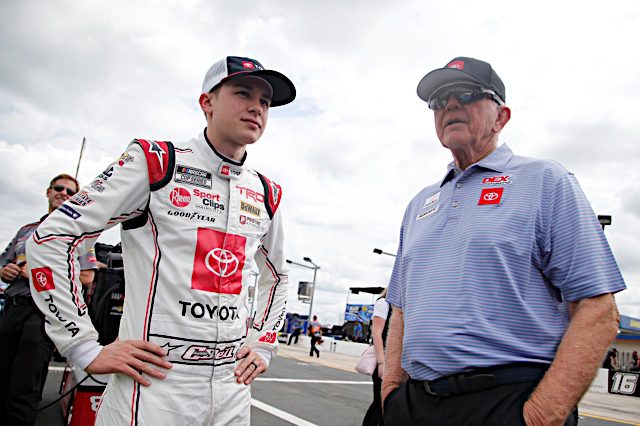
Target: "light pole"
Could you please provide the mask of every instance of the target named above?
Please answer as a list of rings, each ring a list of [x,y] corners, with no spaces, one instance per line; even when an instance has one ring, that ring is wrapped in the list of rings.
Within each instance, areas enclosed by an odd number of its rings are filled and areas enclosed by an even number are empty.
[[[311,319],[313,304],[315,290],[317,270],[321,268],[316,264],[308,257],[304,257],[303,260],[313,265],[314,266],[310,266],[287,259],[286,260],[287,263],[314,270],[314,274],[313,278],[311,294],[310,300],[310,304],[308,320],[310,324]]]
[[[612,217],[609,215],[598,215],[597,217],[600,224],[601,224],[603,231],[604,231],[606,225],[611,225],[612,221]]]
[[[378,254],[384,254],[392,257],[396,257],[396,255],[388,252],[386,252],[378,248],[374,248],[373,251],[373,253]]]

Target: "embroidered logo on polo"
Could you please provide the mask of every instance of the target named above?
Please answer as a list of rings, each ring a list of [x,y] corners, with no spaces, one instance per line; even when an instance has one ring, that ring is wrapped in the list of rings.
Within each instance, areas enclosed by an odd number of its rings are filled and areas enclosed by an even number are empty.
[[[212,229],[198,228],[191,287],[192,289],[223,294],[240,294],[242,287],[242,272],[245,261],[245,253],[246,237],[239,235],[229,234]]]
[[[210,189],[212,188],[212,173],[208,171],[199,169],[193,167],[181,165],[176,165],[174,176],[174,181],[177,182],[200,187]]]
[[[500,204],[504,189],[502,186],[498,188],[483,188],[479,198],[478,205],[483,205]]]
[[[511,183],[510,176],[504,175],[503,176],[499,176],[487,177],[483,178],[482,183],[483,185],[488,186],[502,185],[506,185]]]

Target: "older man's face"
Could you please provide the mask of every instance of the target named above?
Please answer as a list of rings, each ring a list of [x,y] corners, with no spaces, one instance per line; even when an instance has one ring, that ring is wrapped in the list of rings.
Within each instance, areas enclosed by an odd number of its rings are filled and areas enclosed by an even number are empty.
[[[495,127],[500,107],[492,99],[486,98],[471,103],[463,104],[454,96],[450,96],[445,108],[434,112],[436,133],[443,146],[451,150],[483,149],[484,145],[489,144],[496,129]]]

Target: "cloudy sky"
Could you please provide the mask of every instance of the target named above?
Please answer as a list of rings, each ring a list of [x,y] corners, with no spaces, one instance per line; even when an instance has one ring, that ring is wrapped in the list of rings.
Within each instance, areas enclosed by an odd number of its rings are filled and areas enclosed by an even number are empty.
[[[383,0],[265,1],[68,1],[3,0],[0,14],[0,201],[5,210],[0,225],[0,245],[5,246],[22,224],[37,219],[47,207],[43,192],[50,178],[61,171],[75,173],[81,139],[88,138],[79,176],[81,182],[87,183],[122,152],[132,137],[180,141],[198,135],[205,123],[197,102],[204,73],[213,62],[227,54],[253,57],[291,77],[298,89],[298,99],[289,106],[272,109],[266,135],[249,150],[248,164],[284,186],[283,210],[286,217],[289,259],[301,262],[306,255],[319,265],[314,311],[325,324],[341,322],[349,286],[387,285],[393,258],[371,253],[374,247],[396,252],[400,222],[407,202],[423,187],[441,178],[451,157],[435,137],[432,114],[414,92],[423,74],[457,56],[470,56],[490,61],[505,83],[513,117],[499,138],[519,154],[556,160],[575,173],[597,214],[611,214],[614,223],[605,230],[629,288],[616,296],[622,314],[640,317],[640,141],[640,56],[635,53],[640,35],[640,6],[636,0],[602,1],[454,1]],[[296,300],[297,281],[312,281],[313,271],[295,267],[291,271],[290,310],[306,314],[309,308]],[[120,240],[118,230],[107,231],[99,241],[112,244]],[[372,297],[350,296],[350,303],[371,303]]]

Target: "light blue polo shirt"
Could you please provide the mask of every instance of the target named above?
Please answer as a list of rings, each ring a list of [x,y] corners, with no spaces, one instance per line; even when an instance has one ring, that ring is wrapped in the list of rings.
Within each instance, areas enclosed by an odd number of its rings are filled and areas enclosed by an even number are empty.
[[[422,190],[409,204],[402,223],[399,247],[387,295],[388,302],[403,309],[405,329],[403,346],[402,367],[415,380],[430,380],[468,370],[517,362],[551,363],[569,322],[567,302],[622,290],[626,287],[598,220],[574,176],[555,162],[516,156],[505,144],[486,157],[463,171],[450,164],[444,180]]]

